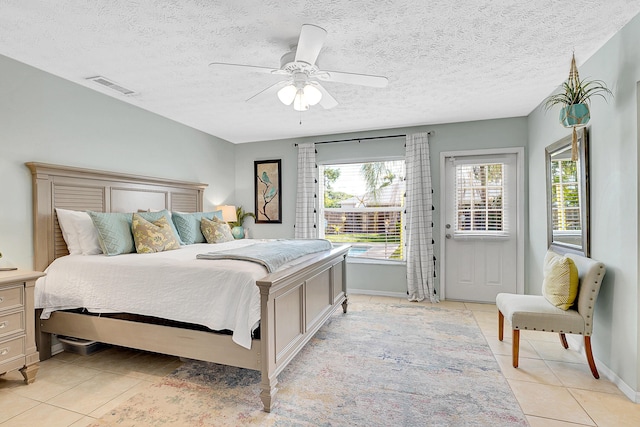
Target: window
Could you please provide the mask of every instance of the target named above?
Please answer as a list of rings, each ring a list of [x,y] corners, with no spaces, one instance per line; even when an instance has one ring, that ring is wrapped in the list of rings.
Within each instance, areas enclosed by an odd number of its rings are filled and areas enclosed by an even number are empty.
[[[553,230],[555,231],[572,233],[576,230],[581,230],[580,193],[577,172],[577,162],[569,160],[551,160],[552,196],[552,210]]]
[[[491,164],[458,164],[455,169],[456,189],[456,233],[463,234],[500,234],[506,232],[504,201],[504,164],[499,163]]]
[[[352,247],[349,253],[350,257],[404,261],[403,223],[404,219],[405,165],[404,160],[377,162],[321,165],[319,169],[320,183],[320,197],[321,237],[337,243],[351,243]]]

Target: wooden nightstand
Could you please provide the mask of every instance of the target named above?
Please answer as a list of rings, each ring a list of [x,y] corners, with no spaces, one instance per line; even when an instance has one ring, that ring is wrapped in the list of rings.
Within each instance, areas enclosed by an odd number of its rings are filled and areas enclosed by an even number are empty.
[[[0,271],[0,375],[13,370],[19,369],[23,376],[26,383],[30,384],[34,381],[38,369],[39,356],[35,343],[34,287],[36,279],[45,274],[40,272],[20,270],[13,271]]]

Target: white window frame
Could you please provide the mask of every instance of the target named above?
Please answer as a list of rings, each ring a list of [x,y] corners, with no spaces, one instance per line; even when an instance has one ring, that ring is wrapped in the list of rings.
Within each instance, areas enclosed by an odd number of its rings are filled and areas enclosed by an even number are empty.
[[[501,225],[503,230],[459,230],[458,227],[459,223],[457,217],[453,232],[456,238],[470,238],[481,237],[504,238],[509,238],[509,224],[504,219],[504,212],[506,208],[506,200],[503,200],[502,209],[503,212]],[[504,196],[504,163],[491,159],[490,161],[463,162],[455,164],[456,168],[460,165],[473,165],[477,166],[480,165],[484,166],[488,165],[499,164],[503,165],[503,174],[501,187],[503,196]],[[456,195],[455,199],[456,207],[456,212],[457,210],[458,196]],[[473,207],[469,212],[473,212]],[[456,182],[456,191],[458,187]],[[473,222],[473,218],[471,218],[471,222]],[[456,181],[457,179],[457,172],[456,174]]]
[[[325,212],[400,212],[401,216],[401,235],[406,235],[405,225],[406,223],[405,206],[395,207],[369,208],[324,208],[324,174],[320,171],[327,166],[332,166],[393,161],[405,161],[405,157],[391,156],[389,157],[370,159],[355,159],[336,161],[326,161],[318,164],[319,168],[318,173],[318,222],[317,220],[319,238],[325,238],[324,216]],[[406,247],[403,247],[402,252],[403,257],[401,260],[391,259],[369,258],[348,256],[346,260],[350,263],[371,264],[384,264],[401,265],[406,264]],[[405,243],[405,238],[401,236],[401,246]],[[406,161],[405,163],[405,174],[406,172]],[[405,193],[406,191],[406,181],[405,183]]]

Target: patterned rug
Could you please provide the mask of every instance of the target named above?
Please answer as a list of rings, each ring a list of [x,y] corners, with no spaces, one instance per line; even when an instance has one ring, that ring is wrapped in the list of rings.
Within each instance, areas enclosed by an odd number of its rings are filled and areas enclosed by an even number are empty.
[[[188,361],[160,382],[141,392],[99,420],[95,425],[150,426],[507,426],[528,426],[527,422],[470,311],[446,309],[436,305],[396,304],[350,303],[348,314],[336,313],[280,375],[275,407],[270,414],[263,412],[259,396],[260,372],[196,361]]]

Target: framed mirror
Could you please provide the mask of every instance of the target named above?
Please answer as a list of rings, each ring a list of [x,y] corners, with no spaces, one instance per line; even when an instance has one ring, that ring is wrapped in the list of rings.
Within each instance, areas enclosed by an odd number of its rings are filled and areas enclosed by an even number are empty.
[[[576,160],[572,160],[572,136],[570,135],[546,147],[545,154],[547,189],[546,187],[547,207],[548,246],[561,253],[570,252],[578,253],[584,256],[589,257],[589,186],[588,159],[588,135],[587,128],[577,130],[577,153]]]

